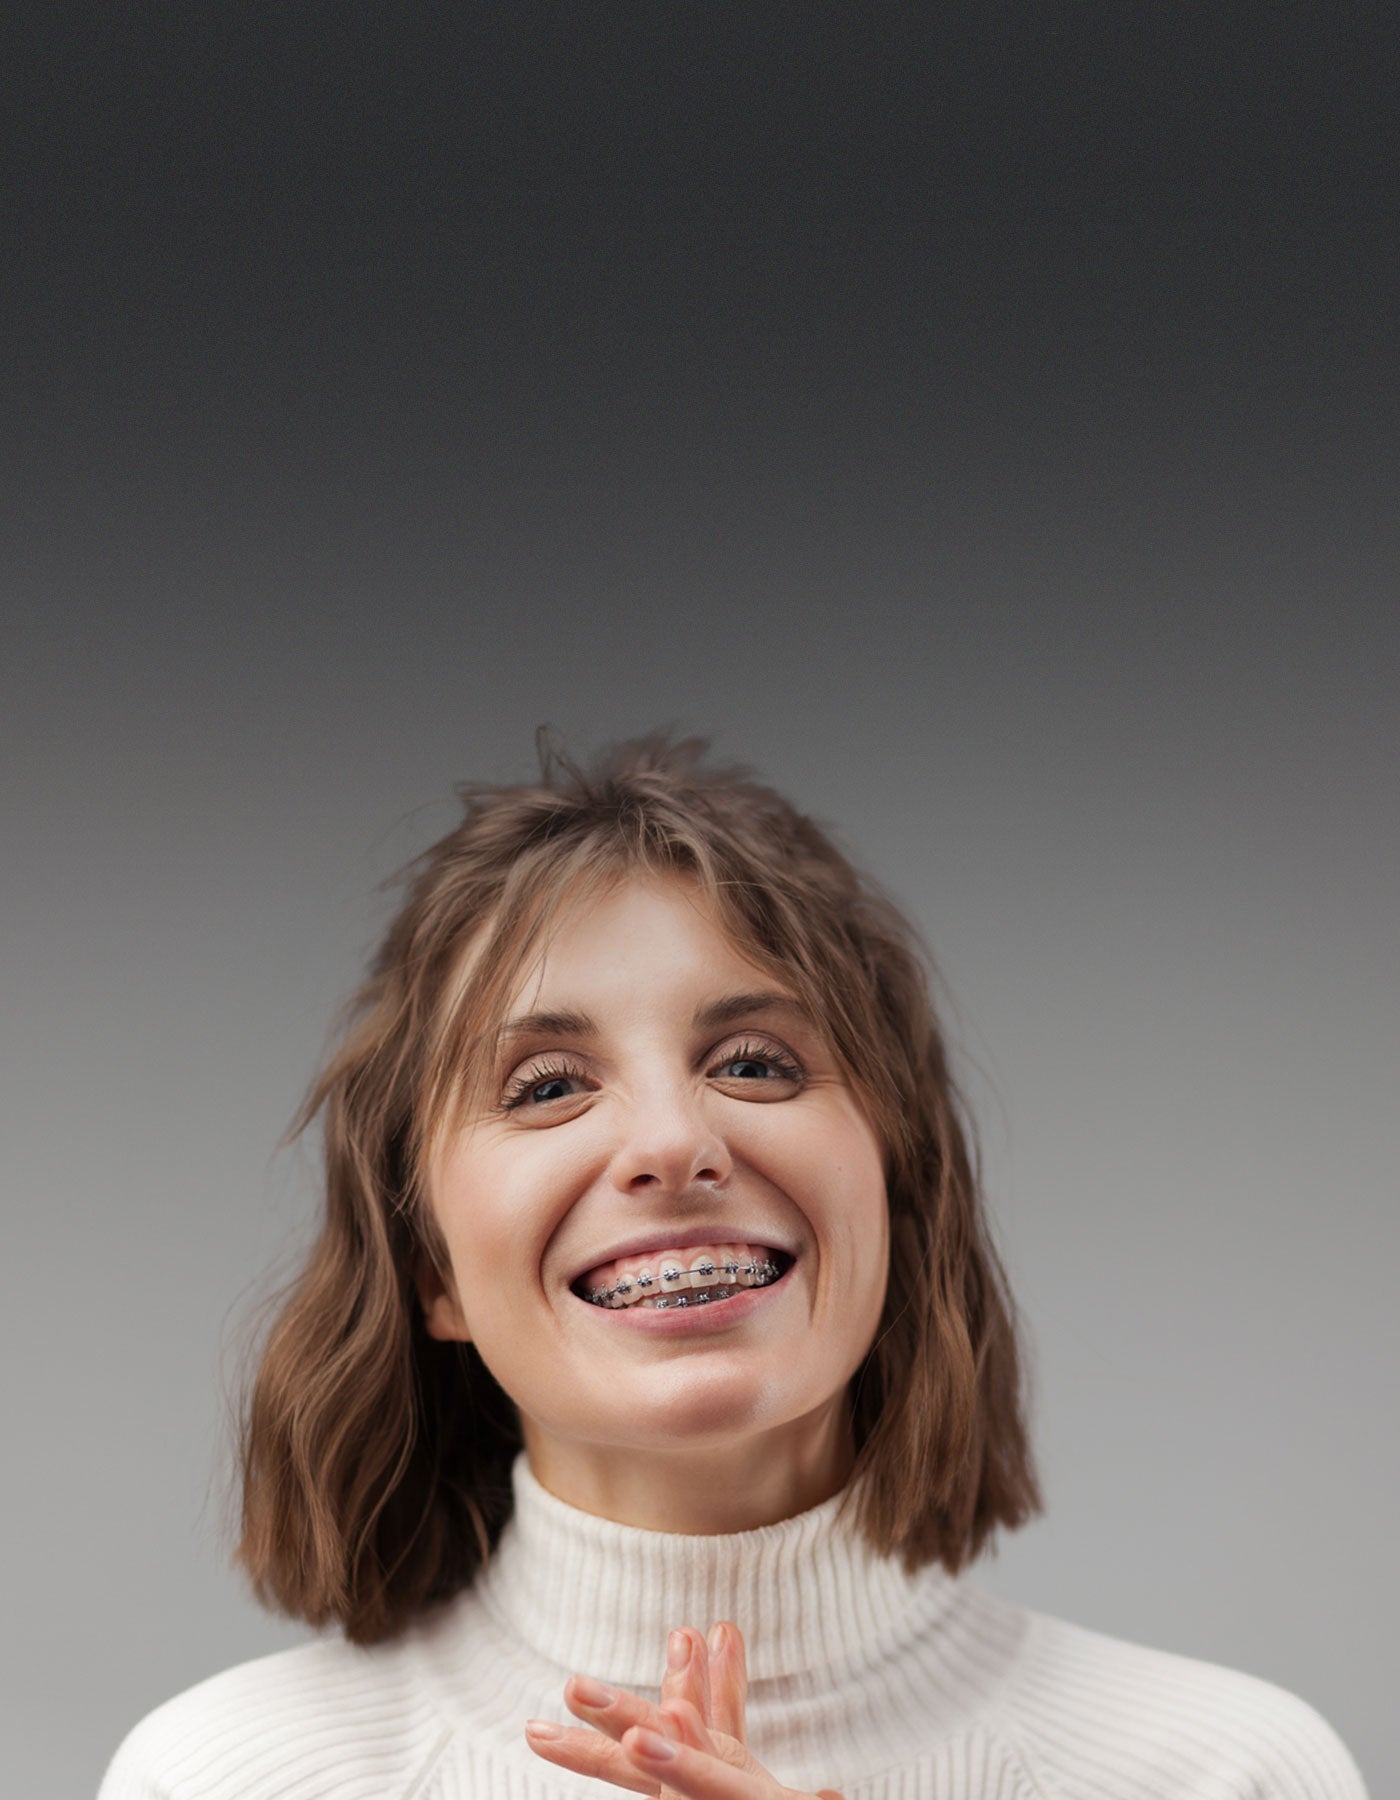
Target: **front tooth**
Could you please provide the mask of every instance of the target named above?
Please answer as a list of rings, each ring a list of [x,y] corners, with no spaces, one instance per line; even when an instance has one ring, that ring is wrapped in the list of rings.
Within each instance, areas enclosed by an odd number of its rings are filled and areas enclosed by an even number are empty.
[[[768,1271],[768,1260],[749,1244],[731,1243],[698,1248],[691,1252],[688,1267],[684,1253],[662,1256],[659,1261],[637,1265],[615,1265],[612,1286],[599,1289],[598,1303],[613,1309],[630,1307],[645,1302],[653,1304],[658,1296],[676,1297],[695,1290],[709,1291],[722,1282],[731,1292],[766,1284],[773,1277]]]

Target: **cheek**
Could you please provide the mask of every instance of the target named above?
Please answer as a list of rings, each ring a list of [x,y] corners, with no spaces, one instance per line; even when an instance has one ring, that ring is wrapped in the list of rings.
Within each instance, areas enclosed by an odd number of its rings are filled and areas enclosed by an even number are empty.
[[[763,1134],[765,1142],[751,1144],[755,1166],[801,1208],[813,1233],[826,1245],[834,1268],[864,1297],[873,1284],[883,1288],[888,1261],[888,1209],[883,1147],[861,1116],[842,1111],[826,1116],[789,1117]]]
[[[509,1249],[509,1221],[516,1210],[510,1188],[502,1181],[489,1154],[479,1152],[472,1156],[460,1149],[436,1169],[428,1186],[432,1213],[448,1253],[460,1298],[469,1306],[486,1284],[486,1272],[499,1268],[504,1250]]]
[[[579,1158],[553,1133],[539,1131],[502,1144],[462,1145],[443,1168],[440,1180],[433,1185],[434,1208],[464,1301],[470,1293],[488,1304],[509,1299],[526,1279],[534,1281],[547,1240],[572,1205],[582,1175]]]
[[[846,1136],[840,1145],[833,1146],[836,1168],[832,1229],[839,1264],[850,1271],[847,1300],[859,1330],[872,1335],[882,1310],[887,1283],[889,1254],[889,1221],[883,1150],[867,1131]]]
[[[871,1131],[858,1117],[837,1116],[824,1132],[808,1133],[803,1148],[813,1192],[829,1195],[832,1209],[850,1228],[867,1236],[883,1232],[887,1209],[883,1150]]]

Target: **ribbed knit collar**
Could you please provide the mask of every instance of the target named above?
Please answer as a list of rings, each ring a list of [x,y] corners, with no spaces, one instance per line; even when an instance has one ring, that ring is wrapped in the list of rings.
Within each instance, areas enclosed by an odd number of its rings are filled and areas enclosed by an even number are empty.
[[[841,1495],[777,1524],[732,1534],[700,1536],[648,1531],[584,1513],[548,1493],[532,1475],[522,1452],[513,1469],[514,1513],[476,1587],[482,1600],[519,1637],[558,1666],[631,1685],[659,1683],[668,1630],[689,1623],[704,1632],[717,1619],[733,1619],[744,1632],[751,1680],[761,1680],[815,1669],[880,1642],[890,1647],[951,1597],[952,1580],[935,1565],[910,1580],[896,1560],[879,1557],[838,1513]]]

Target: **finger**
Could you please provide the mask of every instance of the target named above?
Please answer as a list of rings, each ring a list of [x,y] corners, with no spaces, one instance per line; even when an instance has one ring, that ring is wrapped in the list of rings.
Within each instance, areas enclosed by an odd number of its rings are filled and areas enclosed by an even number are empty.
[[[591,1778],[607,1782],[629,1791],[655,1797],[660,1793],[658,1780],[639,1771],[619,1744],[595,1731],[579,1727],[564,1727],[550,1721],[528,1720],[525,1727],[527,1744],[537,1755],[553,1764]]]
[[[723,1741],[715,1741],[694,1703],[686,1700],[664,1701],[659,1709],[664,1721],[664,1735],[692,1748],[713,1755],[725,1756],[727,1747]],[[736,1758],[731,1754],[727,1759],[732,1761]]]
[[[694,1705],[704,1720],[710,1719],[710,1680],[706,1642],[697,1630],[687,1627],[671,1631],[667,1643],[666,1666],[661,1685],[661,1701],[684,1700]]]
[[[728,1621],[720,1621],[712,1626],[707,1643],[711,1697],[710,1719],[713,1729],[726,1733],[742,1743],[746,1741],[745,1714],[747,1687],[746,1653],[742,1634],[736,1625]]]
[[[666,1703],[662,1710],[667,1716],[667,1735],[680,1743],[715,1756],[729,1766],[767,1782],[766,1793],[773,1792],[773,1783],[765,1770],[742,1742],[731,1735],[706,1728],[693,1707],[687,1702]],[[663,1799],[668,1790],[662,1788]]]
[[[614,1740],[620,1740],[625,1731],[633,1726],[641,1726],[666,1735],[674,1728],[658,1706],[624,1689],[613,1688],[587,1677],[571,1676],[564,1687],[565,1704],[573,1715]]]
[[[681,1697],[662,1701],[660,1709],[665,1721],[665,1730],[661,1735],[696,1751],[714,1755],[719,1748],[711,1738],[702,1715],[693,1701]],[[676,1790],[663,1782],[659,1791],[659,1800],[680,1800]],[[619,1754],[624,1754],[619,1745]]]
[[[740,1768],[643,1727],[629,1729],[621,1745],[641,1773],[649,1774],[660,1782],[663,1795],[676,1794],[687,1800],[797,1800],[796,1796],[755,1765],[752,1769]]]

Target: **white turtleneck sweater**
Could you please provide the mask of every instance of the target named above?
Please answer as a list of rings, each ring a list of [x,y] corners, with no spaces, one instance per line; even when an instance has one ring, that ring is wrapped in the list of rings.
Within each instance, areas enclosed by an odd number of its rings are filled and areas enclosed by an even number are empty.
[[[396,1641],[364,1650],[329,1638],[240,1665],[202,1682],[150,1713],[118,1748],[98,1800],[595,1800],[624,1791],[564,1773],[533,1755],[522,1734],[527,1716],[570,1722],[560,1691],[575,1671],[656,1696],[668,1630],[730,1618],[745,1632],[750,1671],[749,1748],[780,1781],[803,1792],[833,1786],[850,1800],[1366,1800],[1361,1776],[1338,1736],[1308,1704],[1274,1685],[1222,1667],[1126,1643],[1008,1603],[935,1566],[909,1577],[836,1520],[837,1499],[774,1526],[713,1538],[647,1532],[582,1513],[542,1490],[521,1457],[514,1471],[515,1511],[488,1566],[471,1589],[426,1615]]]

